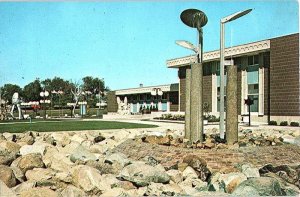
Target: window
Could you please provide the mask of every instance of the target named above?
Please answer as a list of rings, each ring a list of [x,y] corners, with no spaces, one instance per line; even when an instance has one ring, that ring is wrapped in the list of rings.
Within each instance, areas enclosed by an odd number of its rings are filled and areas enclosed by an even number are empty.
[[[248,97],[253,100],[253,105],[250,106],[250,111],[253,112],[258,112],[259,98],[259,59],[258,55],[253,55],[255,56],[249,56],[248,58],[247,77],[248,93]]]

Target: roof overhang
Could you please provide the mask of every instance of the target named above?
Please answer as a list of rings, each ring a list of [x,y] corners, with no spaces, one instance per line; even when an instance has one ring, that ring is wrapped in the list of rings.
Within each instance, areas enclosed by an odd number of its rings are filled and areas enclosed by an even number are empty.
[[[166,85],[161,85],[155,86],[143,87],[127,89],[117,90],[115,91],[115,95],[121,95],[136,94],[151,93],[152,90],[156,88],[156,89],[158,88],[162,89],[160,90],[164,92],[178,91],[178,84],[170,84]]]
[[[270,40],[263,40],[265,41],[260,41],[252,43],[226,48],[224,53],[225,57],[226,58],[233,57],[237,57],[249,54],[257,53],[263,51],[268,51],[270,48]],[[166,63],[168,68],[177,68],[189,65],[193,63],[196,63],[197,59],[196,55],[192,55],[190,56],[189,56],[167,60]],[[220,59],[220,50],[214,50],[216,51],[205,52],[203,55],[203,62],[208,62],[218,60]]]

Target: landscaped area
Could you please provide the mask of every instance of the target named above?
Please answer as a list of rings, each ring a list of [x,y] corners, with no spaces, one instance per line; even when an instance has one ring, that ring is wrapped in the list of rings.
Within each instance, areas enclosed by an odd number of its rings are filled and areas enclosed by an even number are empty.
[[[89,130],[93,130],[116,129],[121,129],[126,128],[124,129],[143,128],[150,128],[157,127],[156,125],[144,124],[131,123],[111,121],[93,121],[71,120],[61,120],[53,121],[55,120],[49,121],[35,120],[30,123],[28,119],[26,122],[22,122],[18,121],[14,122],[6,122],[0,123],[0,133],[8,132],[17,133],[29,131],[37,131],[41,132],[58,131],[72,131]]]

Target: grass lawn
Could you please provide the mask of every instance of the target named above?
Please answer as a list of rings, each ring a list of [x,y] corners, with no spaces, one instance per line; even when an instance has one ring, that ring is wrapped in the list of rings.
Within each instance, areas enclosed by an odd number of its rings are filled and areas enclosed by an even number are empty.
[[[115,129],[119,129],[126,128],[124,129],[141,128],[150,128],[157,127],[156,125],[144,124],[131,123],[111,121],[86,121],[74,120],[71,120],[67,121],[44,121],[46,122],[40,121],[33,121],[32,123],[26,122],[15,122],[5,123],[0,124],[0,133],[9,132],[13,133],[17,133],[29,131],[37,131],[41,132],[56,131],[71,131],[88,130],[92,130]]]

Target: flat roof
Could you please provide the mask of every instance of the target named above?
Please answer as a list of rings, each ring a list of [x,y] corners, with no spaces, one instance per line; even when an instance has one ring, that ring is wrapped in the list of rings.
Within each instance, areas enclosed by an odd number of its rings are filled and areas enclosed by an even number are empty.
[[[179,85],[178,83],[174,83],[172,84],[161,85],[151,86],[141,87],[133,88],[123,89],[115,90],[115,94],[118,95],[138,94],[147,93],[151,93],[152,90],[156,88],[160,88],[163,92],[167,92],[178,91],[179,89]]]
[[[262,51],[266,51],[270,50],[270,39],[266,40],[264,40],[236,46],[225,48],[225,53],[224,51],[225,58],[232,57],[236,57],[241,56],[246,54],[257,53]],[[196,54],[188,56],[167,60],[166,63],[168,68],[177,68],[195,63],[196,63],[197,59]],[[215,51],[204,52],[203,55],[203,62],[208,62],[218,60],[220,59],[220,50],[213,50]]]

